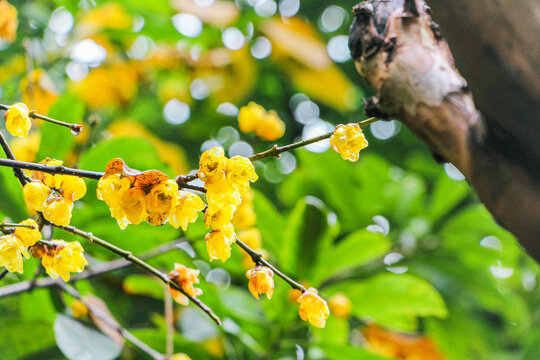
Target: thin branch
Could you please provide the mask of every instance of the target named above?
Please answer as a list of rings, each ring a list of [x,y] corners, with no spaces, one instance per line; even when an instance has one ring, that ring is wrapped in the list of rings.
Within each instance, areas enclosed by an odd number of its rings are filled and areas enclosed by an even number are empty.
[[[82,125],[78,124],[74,124],[68,123],[55,119],[42,115],[36,113],[35,110],[33,110],[29,112],[28,116],[35,119],[38,119],[53,123],[57,125],[65,127],[70,129],[70,130],[74,135],[78,135],[81,133],[82,129]],[[6,111],[12,107],[8,105],[6,105],[0,104],[0,110],[6,110]]]
[[[278,157],[281,153],[293,150],[302,147],[327,139],[331,137],[335,130],[330,132],[310,139],[304,140],[294,143],[280,147],[275,145],[270,149],[253,155],[248,159],[253,162],[259,160],[269,157],[275,156]],[[185,184],[192,181],[196,180],[199,174],[195,173],[190,175],[180,176],[177,179],[178,184]],[[363,127],[373,123],[381,119],[373,117],[364,120],[357,123],[360,127]]]
[[[327,139],[331,137],[335,130],[328,133],[309,139],[290,144],[285,146],[279,147],[275,144],[272,148],[262,152],[249,157],[249,160],[253,162],[261,159],[274,156],[278,157],[281,153],[305,146],[317,142]],[[379,120],[378,118],[373,117],[357,123],[360,127],[366,126]]]
[[[0,282],[9,272],[7,269],[5,270],[1,273],[0,274]]]
[[[171,293],[166,285],[164,288],[164,316],[166,324],[166,353],[168,358],[172,357],[174,350],[174,322],[173,305],[173,301]]]
[[[124,268],[132,264],[132,262],[122,259],[118,259],[113,261],[96,265],[70,277],[70,283],[96,276],[102,275],[111,272]],[[46,288],[56,285],[59,280],[55,280],[51,278],[41,278],[43,279],[38,279],[32,288],[31,281],[26,281],[13,284],[6,286],[0,287],[0,298],[32,290],[34,288]],[[178,240],[173,242],[166,244],[160,246],[140,255],[139,258],[146,260],[160,255],[167,252],[177,249],[179,244],[187,240]]]
[[[22,224],[12,223],[0,223],[0,229],[2,229],[14,227],[21,227],[34,229],[37,228],[33,225]]]
[[[80,177],[94,179],[98,180],[105,174],[102,172],[98,172],[69,168],[62,165],[52,166],[41,164],[19,161],[12,159],[0,159],[0,166],[11,167],[15,169],[21,169],[34,170],[52,174],[57,174],[72,175]]]
[[[202,310],[213,320],[219,325],[221,325],[221,321],[208,306],[196,298],[190,295],[177,284],[169,279],[167,274],[163,273],[141,259],[135,256],[129,251],[120,248],[102,239],[95,236],[91,233],[85,232],[72,226],[65,226],[52,225],[61,229],[84,238],[90,242],[95,243],[111,251],[151,273],[155,275],[167,285],[179,291],[183,294],[197,306]]]
[[[0,130],[0,146],[2,147],[5,154],[8,159],[12,161],[16,161],[15,157],[9,145],[2,132]],[[14,168],[13,170],[15,175],[23,186],[28,182],[31,180],[26,176],[26,174],[20,169],[22,168]],[[1,160],[7,160],[5,159],[0,159]]]
[[[236,238],[236,244],[242,249],[249,255],[250,255],[254,263],[265,266],[271,269],[274,273],[280,277],[285,281],[294,289],[300,290],[302,292],[306,291],[305,287],[287,276],[263,258],[262,254],[255,251],[248,246],[237,237]]]
[[[95,307],[84,299],[82,295],[73,287],[63,282],[58,282],[58,286],[67,293],[83,303],[87,307],[89,311],[119,333],[128,341],[137,348],[154,359],[159,360],[165,360],[166,358],[164,355],[155,350],[132,334],[126,329],[113,320],[99,309]]]

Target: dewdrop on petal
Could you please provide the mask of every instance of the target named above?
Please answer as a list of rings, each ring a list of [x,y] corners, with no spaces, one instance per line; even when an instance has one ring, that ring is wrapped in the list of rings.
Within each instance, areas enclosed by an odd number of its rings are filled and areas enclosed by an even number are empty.
[[[355,123],[350,123],[346,125],[338,125],[335,130],[330,139],[330,145],[333,150],[341,155],[343,159],[354,162],[358,161],[360,151],[368,146],[368,143],[359,125]]]
[[[29,116],[29,110],[27,105],[23,103],[16,103],[9,108],[5,113],[4,116],[6,123],[6,127],[9,133],[14,136],[21,137],[26,137],[28,134],[32,125],[31,120]]]

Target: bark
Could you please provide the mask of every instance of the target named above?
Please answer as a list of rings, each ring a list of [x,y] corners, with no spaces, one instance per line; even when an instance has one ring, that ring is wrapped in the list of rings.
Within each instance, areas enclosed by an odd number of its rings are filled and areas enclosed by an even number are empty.
[[[465,80],[454,66],[454,61],[449,48],[432,18],[431,11],[423,0],[371,0],[359,4],[354,8],[355,20],[351,28],[350,45],[352,54],[359,72],[375,89],[377,95],[366,102],[366,112],[371,116],[399,118],[440,158],[453,163],[467,178],[481,200],[499,223],[513,233],[533,257],[540,261],[540,182],[536,174],[536,162],[517,161],[508,148],[513,138],[504,136],[503,127],[491,126],[477,109]]]

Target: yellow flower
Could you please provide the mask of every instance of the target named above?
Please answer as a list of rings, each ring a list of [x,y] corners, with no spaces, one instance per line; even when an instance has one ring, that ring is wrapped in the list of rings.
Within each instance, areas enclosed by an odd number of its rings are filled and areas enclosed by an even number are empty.
[[[92,32],[107,28],[114,29],[127,29],[131,26],[132,20],[131,16],[127,13],[122,5],[111,2],[94,8],[86,13],[84,15],[80,21],[81,30]]]
[[[85,304],[81,301],[77,299],[75,299],[71,304],[70,308],[73,317],[78,319],[82,319],[84,318],[88,315],[89,311]]]
[[[55,240],[51,241],[55,244],[55,249],[50,249],[42,258],[42,263],[50,277],[54,279],[61,277],[64,281],[68,282],[70,278],[70,273],[75,272],[82,272],[88,263],[83,254],[84,250],[82,246],[78,241],[66,242],[62,240]]]
[[[253,296],[257,299],[259,299],[259,294],[266,294],[268,299],[271,299],[274,289],[273,272],[270,268],[263,266],[257,266],[246,273],[246,277],[250,280],[248,286],[249,290]]]
[[[81,199],[85,195],[87,190],[85,182],[82,178],[75,176],[67,175],[63,175],[61,178],[60,188],[63,192],[63,197],[67,199],[72,202]]]
[[[238,119],[240,130],[245,133],[251,132],[255,132],[256,135],[263,139],[272,141],[281,138],[285,132],[285,125],[276,112],[272,110],[267,112],[262,106],[250,101],[250,103],[246,106],[241,107],[239,112]]]
[[[41,182],[35,181],[26,183],[23,189],[23,194],[27,207],[32,210],[37,211],[43,211],[46,206],[48,197],[49,197],[52,191],[50,188]]]
[[[4,266],[9,272],[14,272],[23,273],[23,266],[22,253],[26,250],[24,246],[15,235],[8,235],[0,237],[0,266]]]
[[[226,227],[231,223],[236,208],[233,204],[229,204],[219,207],[209,206],[206,211],[204,216],[204,220],[207,228],[211,227],[215,230],[218,229],[222,229]]]
[[[137,225],[146,219],[148,215],[146,209],[146,194],[142,189],[138,188],[131,188],[122,192],[120,196],[120,205],[126,217],[130,223]]]
[[[25,137],[27,136],[32,125],[31,120],[29,116],[29,110],[27,105],[23,103],[16,103],[9,108],[5,113],[4,116],[6,123],[6,127],[10,134],[14,136],[21,137]]]
[[[228,178],[224,177],[216,181],[204,184],[207,191],[207,201],[210,206],[219,207],[231,204],[236,206],[240,204],[242,200],[242,196],[238,186]]]
[[[253,102],[248,103],[248,105],[244,106],[239,109],[238,119],[239,125],[240,130],[245,133],[254,132],[260,119],[264,116],[266,112],[264,108],[260,105]]]
[[[329,299],[329,305],[332,312],[337,317],[346,319],[350,316],[351,308],[352,310],[352,305],[349,299],[345,294],[341,293],[337,293]]]
[[[121,174],[115,174],[107,177],[103,177],[98,181],[97,188],[97,196],[99,200],[103,200],[111,208],[119,206],[122,192],[128,189],[130,185],[130,182],[128,178],[121,178]]]
[[[193,223],[197,220],[198,216],[198,212],[202,211],[206,206],[202,199],[195,194],[185,191],[181,190],[178,195],[178,203],[175,208],[171,213],[169,219],[170,224],[174,227],[177,228],[181,227],[186,232],[189,223]]]
[[[249,182],[255,182],[258,178],[253,165],[251,161],[247,158],[240,156],[234,156],[228,160],[225,170],[226,176],[234,183],[238,185],[243,194],[249,190]]]
[[[224,156],[224,152],[223,148],[219,147],[214,147],[204,152],[201,156],[199,163],[200,167],[198,173],[199,178],[207,183],[216,181],[220,179],[224,176],[223,170],[224,170],[228,159]]]
[[[47,114],[51,106],[58,99],[58,92],[53,82],[44,70],[39,68],[32,71],[25,77],[21,80],[20,87],[23,102],[29,105],[40,114]]]
[[[172,209],[176,208],[178,193],[178,184],[173,180],[168,180],[162,183],[154,185],[151,190],[146,196],[146,208],[148,215],[147,221],[152,225],[162,225],[167,221]]]
[[[41,135],[37,132],[33,131],[25,138],[14,138],[10,143],[13,152],[16,159],[20,161],[30,162],[34,162],[40,146],[41,139]]]
[[[262,238],[260,230],[256,228],[251,228],[246,230],[240,231],[237,235],[238,239],[239,239],[249,247],[254,250],[258,252],[262,251],[261,247],[262,245]],[[245,268],[250,268],[254,266],[254,264],[250,255],[244,252],[243,259],[243,264]]]
[[[36,242],[42,238],[41,232],[39,230],[38,224],[32,219],[28,219],[21,222],[20,224],[25,225],[33,226],[33,228],[21,227],[16,227],[14,234],[19,240],[23,245],[26,248],[33,246]],[[29,255],[26,251],[26,256],[28,259]]]
[[[169,273],[169,279],[178,285],[182,289],[191,297],[195,297],[202,294],[202,289],[195,288],[193,284],[199,283],[198,276],[200,272],[199,270],[192,269],[185,266],[181,264],[175,263],[175,269]],[[175,300],[179,303],[183,305],[188,305],[189,299],[183,293],[170,286],[169,285],[169,289]]]
[[[173,354],[170,359],[171,360],[191,360],[191,359],[187,354],[183,353],[176,353],[178,354]]]
[[[18,24],[17,11],[15,7],[6,1],[2,0],[0,3],[0,39],[1,39],[7,42],[13,42],[16,37],[16,32]]]
[[[218,259],[224,262],[230,257],[231,253],[231,247],[232,243],[236,241],[236,236],[234,233],[232,225],[230,225],[222,230],[214,230],[206,235],[205,239],[207,246],[207,251],[209,255],[211,261]]]
[[[257,217],[252,205],[254,195],[253,191],[249,191],[243,194],[243,198],[234,215],[232,222],[236,230],[237,229],[247,229],[253,227],[256,223]]]
[[[46,185],[51,188],[59,189],[64,175],[56,174],[51,174],[43,172],[37,171],[33,171],[32,176],[34,179],[42,181]],[[51,166],[59,166],[63,165],[63,161],[54,159],[47,158],[39,163],[41,164]]]
[[[333,150],[340,154],[342,158],[354,162],[359,160],[359,151],[369,146],[359,125],[355,123],[350,123],[346,125],[338,125],[335,130],[330,139],[330,144]]]
[[[45,219],[51,222],[56,225],[63,226],[68,226],[72,216],[73,203],[68,200],[64,198],[56,198],[48,201],[44,212],[43,213]]]
[[[302,320],[308,321],[313,325],[317,327],[322,328],[325,326],[326,320],[329,316],[329,309],[326,301],[321,298],[315,288],[310,288],[298,297],[297,301],[300,305],[299,310],[299,314]]]

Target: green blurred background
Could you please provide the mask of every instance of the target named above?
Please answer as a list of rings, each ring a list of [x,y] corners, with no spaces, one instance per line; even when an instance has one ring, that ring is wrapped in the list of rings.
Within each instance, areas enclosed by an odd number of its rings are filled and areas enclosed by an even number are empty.
[[[256,300],[248,293],[242,256],[236,247],[228,263],[209,263],[203,239],[206,232],[201,219],[183,234],[169,226],[154,227],[144,224],[121,231],[104,204],[95,198],[96,181],[87,180],[88,195],[76,204],[72,224],[138,254],[182,237],[188,240],[181,248],[150,260],[153,265],[168,273],[176,262],[201,270],[202,299],[225,321],[219,329],[195,307],[175,306],[174,350],[196,359],[445,359],[540,360],[540,295],[537,264],[521,250],[512,236],[497,226],[453,165],[438,165],[418,139],[396,121],[378,121],[365,130],[370,146],[361,153],[359,163],[347,163],[324,142],[255,164],[260,178],[255,184],[253,205],[269,260],[306,285],[317,287],[326,300],[341,292],[353,305],[349,316],[330,316],[325,329],[317,329],[300,320],[288,285],[277,278],[273,300]],[[109,159],[121,156],[132,169],[159,169],[172,176],[196,170],[200,153],[213,146],[223,146],[228,155],[250,155],[274,144],[238,131],[237,109],[252,100],[277,112],[288,128],[279,145],[329,132],[338,124],[364,120],[361,100],[372,92],[356,72],[346,45],[353,1],[246,0],[102,1],[9,1],[17,8],[19,25],[15,42],[0,41],[0,102],[6,104],[23,101],[39,112],[69,122],[85,122],[85,132],[79,136],[44,122],[28,141],[10,140],[19,160],[39,161],[48,155],[87,170],[103,171]],[[5,359],[106,359],[145,359],[145,355],[127,345],[123,347],[100,334],[90,320],[73,320],[72,299],[55,289],[37,289],[32,292],[0,298],[0,358]],[[111,273],[75,283],[80,292],[101,297],[120,324],[159,351],[165,352],[166,336],[162,286],[133,267]],[[19,185],[9,168],[0,168],[0,216],[21,222],[28,216]],[[33,259],[25,262],[25,275],[8,274],[1,286],[33,278],[39,264]],[[93,245],[84,243],[91,266],[116,257]],[[59,232],[52,237],[72,240],[72,236]]]

